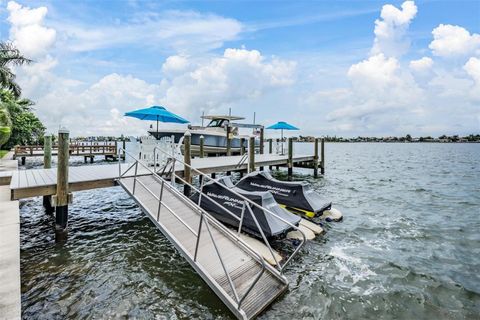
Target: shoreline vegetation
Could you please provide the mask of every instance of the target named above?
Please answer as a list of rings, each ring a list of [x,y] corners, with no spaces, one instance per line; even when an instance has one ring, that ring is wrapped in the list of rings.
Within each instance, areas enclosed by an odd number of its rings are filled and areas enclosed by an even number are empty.
[[[436,138],[430,136],[422,137],[413,137],[408,134],[404,137],[396,137],[392,136],[386,137],[364,137],[360,136],[351,138],[324,136],[325,142],[365,142],[388,143],[480,143],[480,134],[471,134],[467,136],[463,136],[455,135],[451,136],[443,135]],[[296,142],[314,142],[315,138],[314,136],[300,136],[292,138]]]

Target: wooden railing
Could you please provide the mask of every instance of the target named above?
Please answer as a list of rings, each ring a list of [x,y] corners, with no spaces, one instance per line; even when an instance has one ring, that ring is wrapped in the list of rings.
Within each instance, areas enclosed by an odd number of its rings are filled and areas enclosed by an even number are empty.
[[[117,145],[117,141],[109,141],[87,142],[74,142],[76,141],[70,143],[69,147],[69,151],[70,155],[86,156],[93,155],[116,155],[118,146]],[[21,146],[15,146],[14,153],[14,157],[37,156],[42,156],[44,151],[43,145],[25,145]],[[58,151],[58,145],[52,145],[52,152]]]

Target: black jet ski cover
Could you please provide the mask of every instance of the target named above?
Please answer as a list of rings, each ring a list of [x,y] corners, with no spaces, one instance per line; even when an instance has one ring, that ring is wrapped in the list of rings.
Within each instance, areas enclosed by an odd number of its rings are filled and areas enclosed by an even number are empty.
[[[278,216],[294,225],[299,226],[300,218],[279,206],[270,192],[250,192],[235,187],[232,182],[230,176],[225,176],[215,180],[219,183],[227,187],[228,189],[222,187],[212,181],[204,184],[203,189],[200,206],[212,215],[218,220],[230,226],[238,228],[239,224],[239,220],[235,219],[234,217],[205,196],[205,194],[223,206],[227,208],[235,215],[240,218],[244,204],[244,200],[229,190],[233,190],[247,198],[251,201],[271,211]],[[250,206],[259,224],[267,238],[279,238],[284,236],[289,231],[293,229],[291,226],[276,218],[267,212],[251,204],[245,204]],[[249,211],[245,206],[244,219],[242,226],[242,230],[261,239],[261,235]],[[196,193],[190,197],[194,202],[198,204],[199,194]]]
[[[293,211],[297,211],[306,215],[312,218],[321,215],[325,210],[329,210],[331,207],[331,203],[325,203],[321,198],[318,193],[315,192],[308,182],[292,182],[280,181],[272,177],[268,171],[256,171],[247,175],[238,182],[236,186],[239,188],[250,191],[270,191],[278,203],[285,206]]]

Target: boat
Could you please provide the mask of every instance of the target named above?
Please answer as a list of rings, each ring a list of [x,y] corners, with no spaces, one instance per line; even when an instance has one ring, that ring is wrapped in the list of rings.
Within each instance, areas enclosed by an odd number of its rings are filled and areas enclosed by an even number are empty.
[[[238,218],[241,218],[243,213],[244,219],[241,228],[242,231],[257,238],[263,238],[257,225],[250,212],[254,214],[257,221],[267,239],[271,240],[284,238],[289,232],[295,230],[292,226],[284,222],[258,207],[248,204],[245,200],[238,196],[239,194],[262,207],[266,208],[292,225],[299,226],[301,218],[280,207],[270,192],[258,191],[248,191],[237,188],[233,183],[230,176],[224,176],[204,184],[201,198],[199,193],[194,193],[190,199],[197,203],[205,210],[211,214],[218,220],[231,227],[238,229],[240,223]],[[229,209],[230,213],[223,209],[214,202],[218,202],[221,206]]]
[[[189,125],[188,128],[191,134],[191,149],[193,153],[198,153],[200,142],[200,136],[204,136],[204,152],[208,154],[211,153],[217,154],[226,153],[227,145],[227,127],[229,127],[230,141],[232,154],[239,154],[241,146],[241,138],[245,138],[243,143],[243,147],[247,147],[247,140],[248,136],[243,136],[239,135],[239,128],[251,128],[256,129],[263,128],[262,125],[238,123],[232,122],[235,121],[244,120],[245,118],[237,116],[225,115],[207,115],[200,118],[211,121],[205,126],[195,126]],[[151,130],[147,132],[158,140],[167,137],[171,138],[173,136],[175,143],[179,143],[186,132],[184,129],[169,129],[167,130]],[[259,145],[259,141],[257,140],[255,145]]]
[[[266,170],[252,172],[242,178],[236,185],[236,187],[250,192],[269,191],[280,205],[291,212],[310,219],[315,218],[321,218],[327,221],[339,221],[343,219],[342,213],[337,209],[332,207],[332,202],[325,202],[317,192],[313,189],[309,183],[305,181],[297,182],[290,182],[277,180],[271,176],[270,172]]]

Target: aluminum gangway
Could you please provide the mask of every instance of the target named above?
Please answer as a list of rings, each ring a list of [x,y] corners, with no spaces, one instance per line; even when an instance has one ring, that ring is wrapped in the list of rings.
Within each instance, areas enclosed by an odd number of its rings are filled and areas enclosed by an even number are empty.
[[[158,228],[238,319],[251,319],[257,316],[288,288],[288,282],[283,273],[284,269],[305,243],[305,235],[298,228],[241,195],[236,194],[244,200],[244,209],[240,218],[201,191],[205,182],[213,179],[191,167],[203,179],[199,188],[175,175],[175,164],[178,160],[183,166],[190,166],[172,156],[159,169],[156,162],[153,169],[121,148],[121,151],[134,160],[127,168],[119,165],[118,183],[125,189]],[[303,235],[303,239],[293,252],[281,262],[277,259],[252,211],[252,206],[257,206],[293,227]],[[240,224],[237,231],[229,229],[204,210],[196,203],[184,195],[174,183],[179,180],[202,197],[206,197],[238,220]],[[243,220],[248,213],[252,216],[275,262],[273,266],[259,253],[243,240],[240,233]],[[142,175],[137,175],[140,166],[143,170]],[[151,173],[145,176],[145,169]],[[155,152],[164,152],[162,149]]]

